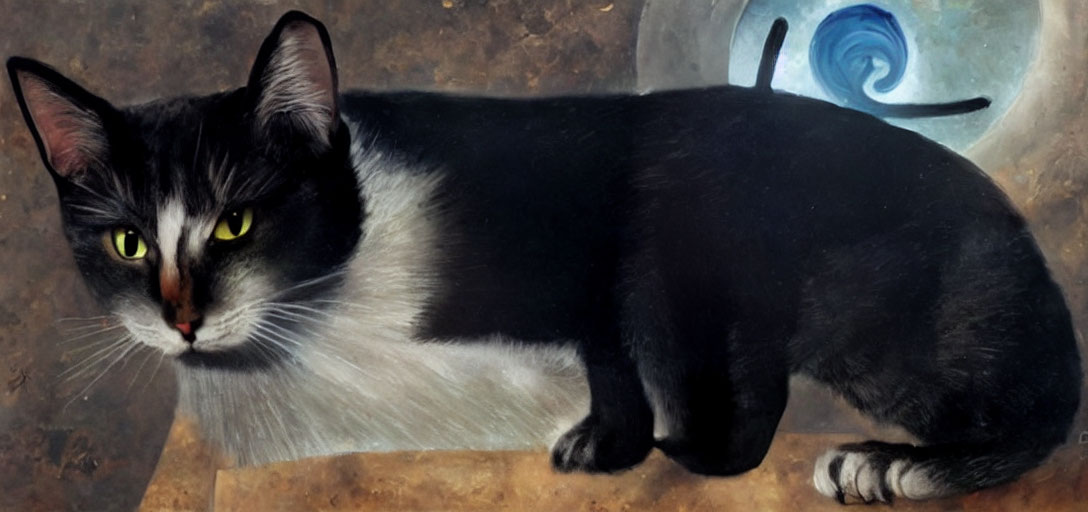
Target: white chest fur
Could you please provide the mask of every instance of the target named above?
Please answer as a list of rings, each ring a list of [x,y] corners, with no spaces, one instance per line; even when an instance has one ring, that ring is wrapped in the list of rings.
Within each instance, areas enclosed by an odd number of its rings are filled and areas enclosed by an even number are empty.
[[[423,174],[393,166],[379,154],[364,154],[357,144],[352,149],[367,211],[362,242],[346,270],[346,285],[327,303],[309,329],[293,334],[294,358],[278,368],[248,373],[179,366],[181,407],[200,418],[205,435],[235,456],[242,465],[352,451],[451,449],[543,449],[588,412],[588,391],[583,368],[572,349],[529,347],[499,340],[460,340],[456,343],[410,339],[417,319],[433,288],[432,272],[439,226],[429,201],[440,178],[437,173]]]

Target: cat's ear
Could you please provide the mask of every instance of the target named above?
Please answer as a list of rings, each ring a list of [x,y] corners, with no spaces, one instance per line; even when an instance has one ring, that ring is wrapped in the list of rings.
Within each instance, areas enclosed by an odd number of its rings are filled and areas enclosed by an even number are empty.
[[[259,131],[289,130],[307,137],[321,148],[327,148],[339,123],[337,83],[336,69],[329,36],[324,26],[313,18],[299,11],[291,11],[283,16],[261,46],[247,85]]]
[[[6,63],[15,94],[25,119],[35,139],[43,160],[50,172],[59,178],[70,178],[94,165],[103,163],[108,158],[108,139],[105,127],[105,120],[114,110],[106,101],[95,96],[51,68],[35,60],[12,56]]]

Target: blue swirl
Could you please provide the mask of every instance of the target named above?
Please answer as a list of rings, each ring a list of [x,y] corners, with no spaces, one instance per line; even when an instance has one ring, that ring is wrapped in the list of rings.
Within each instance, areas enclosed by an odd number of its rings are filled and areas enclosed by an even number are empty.
[[[874,60],[879,59],[888,64],[888,73],[875,81],[872,88],[879,92],[887,92],[895,88],[904,76],[908,54],[906,39],[900,26],[893,14],[870,4],[860,4],[841,9],[830,14],[820,23],[810,44],[809,55],[810,65],[818,82],[829,95],[849,107],[872,112],[879,110],[885,105],[870,98],[864,90],[864,84],[875,71]]]

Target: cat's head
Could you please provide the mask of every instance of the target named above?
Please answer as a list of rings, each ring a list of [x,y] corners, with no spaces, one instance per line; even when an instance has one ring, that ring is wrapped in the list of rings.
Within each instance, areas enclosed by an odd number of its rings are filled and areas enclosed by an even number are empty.
[[[338,284],[338,273],[359,240],[362,211],[357,182],[350,160],[350,134],[339,116],[336,69],[327,32],[320,23],[300,12],[285,14],[262,45],[245,88],[204,97],[178,98],[118,109],[40,62],[16,57],[8,60],[8,69],[22,112],[57,188],[65,232],[88,287],[135,341],[150,345],[191,364],[246,368],[274,363],[292,350],[284,336]]]

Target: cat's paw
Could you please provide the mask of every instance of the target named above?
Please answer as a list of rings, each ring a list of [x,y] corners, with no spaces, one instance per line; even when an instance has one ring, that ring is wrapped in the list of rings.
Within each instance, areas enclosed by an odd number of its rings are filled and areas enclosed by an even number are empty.
[[[765,450],[752,449],[736,450],[719,442],[720,440],[697,442],[685,438],[667,437],[657,441],[657,447],[671,459],[679,464],[692,473],[711,476],[730,476],[740,474],[755,468],[762,462]]]
[[[628,425],[615,425],[601,421],[598,416],[590,415],[563,435],[556,443],[552,450],[552,464],[555,469],[561,472],[583,471],[592,473],[611,472],[627,469],[639,463],[645,459],[653,445],[652,429],[632,428]]]
[[[869,448],[862,445],[847,445],[827,452],[816,460],[813,481],[816,489],[825,496],[836,499],[841,503],[889,503],[896,497],[918,500],[935,497],[940,494],[925,470],[912,464],[910,460],[895,454]]]

